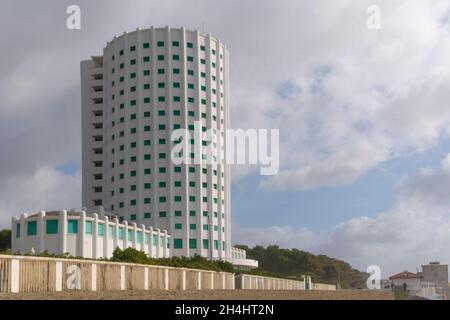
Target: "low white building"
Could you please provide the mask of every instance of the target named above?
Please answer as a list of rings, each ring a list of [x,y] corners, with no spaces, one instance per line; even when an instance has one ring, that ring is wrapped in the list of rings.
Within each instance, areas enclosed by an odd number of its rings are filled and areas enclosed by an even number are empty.
[[[34,252],[38,254],[46,251],[50,254],[60,254],[67,253],[71,256],[96,259],[105,258],[111,258],[115,248],[125,249],[131,247],[144,252],[151,257],[159,258],[171,256],[170,237],[166,230],[155,229],[134,223],[130,224],[126,221],[121,222],[116,218],[111,218],[102,213],[73,212],[64,210],[48,212],[42,211],[36,214],[28,215],[24,213],[18,218],[13,216],[11,225],[12,235],[12,252],[27,253]]]
[[[415,296],[424,298],[432,300],[442,300],[446,299],[444,290],[439,286],[437,282],[424,281],[424,279],[421,273],[414,273],[406,271],[401,272],[388,278],[392,281],[393,289],[405,292],[410,296]]]
[[[258,262],[257,260],[249,259],[246,258],[246,251],[235,247],[231,247],[231,257],[225,260],[233,264],[237,269],[244,270],[249,270],[254,269],[258,267]]]

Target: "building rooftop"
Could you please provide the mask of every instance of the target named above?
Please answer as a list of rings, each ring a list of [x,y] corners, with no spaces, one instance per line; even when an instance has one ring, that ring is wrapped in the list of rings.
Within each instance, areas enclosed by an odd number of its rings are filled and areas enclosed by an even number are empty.
[[[390,280],[399,279],[409,279],[420,278],[420,276],[418,274],[410,272],[405,270],[405,271],[402,272],[391,276],[389,278]]]

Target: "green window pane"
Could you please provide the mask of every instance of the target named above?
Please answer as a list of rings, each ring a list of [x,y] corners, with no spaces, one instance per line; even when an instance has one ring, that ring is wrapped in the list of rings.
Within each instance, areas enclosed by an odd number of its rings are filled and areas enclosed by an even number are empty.
[[[191,229],[189,230],[196,230],[196,224],[190,224],[189,228]]]
[[[119,240],[123,240],[124,238],[124,229],[123,227],[119,227],[118,232],[118,236]]]
[[[176,223],[175,226],[176,231],[177,230],[181,230],[182,228],[182,224],[180,223]]]
[[[152,238],[152,244],[155,246],[157,242],[157,235],[153,235]]]
[[[218,240],[214,240],[214,249],[217,250],[218,250]]]
[[[113,225],[109,225],[108,228],[108,236],[109,238],[113,238],[114,234],[114,227]]]
[[[97,228],[98,234],[98,236],[103,236],[104,234],[104,224],[99,223]]]
[[[208,231],[209,229],[209,225],[207,224],[203,224],[203,230]]]
[[[137,231],[136,236],[137,240],[135,241],[138,243],[142,243],[142,231]]]
[[[70,234],[77,234],[78,232],[78,221],[76,220],[68,220],[68,228],[67,232]]]
[[[177,41],[172,41],[172,46],[177,47],[179,47],[179,42]]]
[[[182,249],[183,247],[183,243],[182,239],[174,239],[174,249]]]
[[[143,48],[146,49],[144,48],[149,48],[149,43],[147,42],[145,43],[143,43]]]
[[[189,239],[189,248],[192,249],[196,249],[197,247],[197,239]]]
[[[127,237],[128,241],[132,241],[132,230],[128,229],[127,232]]]
[[[150,204],[151,202],[151,198],[144,198],[144,204]]]
[[[195,217],[196,215],[196,211],[194,210],[190,210],[189,213],[191,217]]]
[[[159,217],[164,218],[168,215],[167,214],[165,211],[160,211],[159,213]]]
[[[91,235],[92,235],[92,221],[86,221],[85,228],[85,233]]]
[[[158,47],[164,47],[164,41],[158,41],[157,44]]]
[[[151,188],[151,184],[149,183],[145,183],[144,185],[144,189],[150,189]]]
[[[177,217],[181,217],[182,215],[182,211],[178,210],[175,211],[175,216]]]
[[[204,249],[209,249],[209,241],[208,239],[204,239],[202,240],[203,246]]]
[[[131,214],[130,216],[130,220],[133,221],[137,220],[136,219],[136,214]]]
[[[181,167],[177,167],[179,166],[175,167],[174,168],[174,172],[179,172],[177,173],[181,172]]]
[[[151,217],[151,213],[146,212],[145,214],[144,212],[144,219],[150,219]]]
[[[187,42],[187,48],[193,48],[193,43],[189,42]]]
[[[174,201],[177,202],[181,202],[182,201],[182,197],[180,196],[174,196]]]
[[[58,220],[47,220],[46,223],[46,233],[49,234],[57,234],[58,232]]]

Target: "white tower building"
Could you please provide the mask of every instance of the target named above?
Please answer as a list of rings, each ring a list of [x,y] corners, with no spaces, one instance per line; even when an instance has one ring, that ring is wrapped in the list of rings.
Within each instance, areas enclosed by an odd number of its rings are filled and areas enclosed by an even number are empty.
[[[195,122],[201,122],[201,141],[192,140],[187,143],[201,146],[197,149],[201,154],[208,144],[205,132],[211,129],[219,139],[218,148],[225,154],[229,107],[228,52],[224,44],[210,35],[178,28],[152,28],[123,33],[106,44],[102,56],[96,56],[81,63],[82,99],[83,188],[82,193],[83,206],[92,209],[101,206],[123,220],[167,230],[171,236],[170,248],[173,255],[191,256],[197,254],[210,258],[231,259],[229,168],[222,162],[215,164],[187,164],[175,165],[171,160],[171,151],[175,142],[171,140],[172,131],[181,127],[193,131]]]

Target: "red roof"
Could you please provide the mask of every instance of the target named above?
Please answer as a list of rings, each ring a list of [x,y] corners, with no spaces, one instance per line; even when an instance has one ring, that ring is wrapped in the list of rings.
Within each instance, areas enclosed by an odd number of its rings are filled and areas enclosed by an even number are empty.
[[[406,271],[399,273],[389,277],[390,280],[399,279],[405,279],[420,278],[420,276],[414,273]]]

